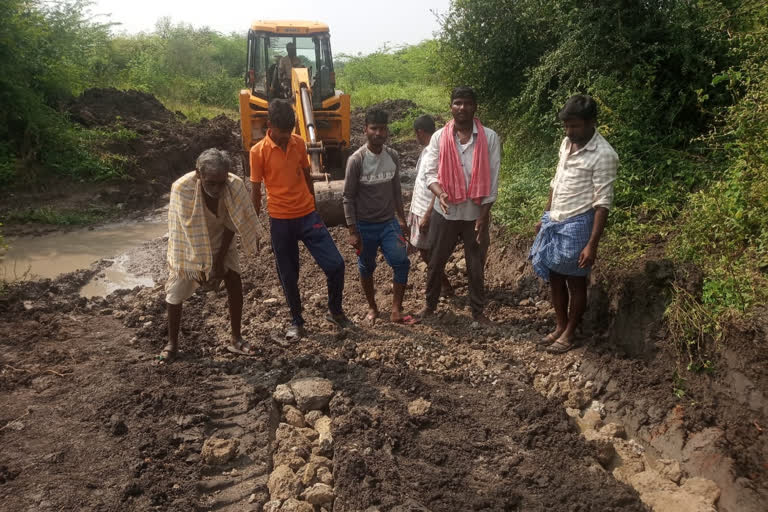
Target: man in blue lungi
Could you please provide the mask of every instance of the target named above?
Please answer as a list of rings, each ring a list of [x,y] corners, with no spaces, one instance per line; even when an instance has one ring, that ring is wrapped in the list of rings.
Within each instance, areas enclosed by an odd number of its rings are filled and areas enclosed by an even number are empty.
[[[613,184],[617,176],[618,155],[596,129],[597,117],[597,105],[591,97],[577,94],[569,99],[558,115],[563,124],[566,137],[560,146],[558,167],[555,176],[550,183],[550,195],[544,214],[536,226],[537,235],[529,256],[536,273],[551,284],[551,298],[556,314],[556,329],[537,343],[553,353],[563,353],[573,348],[575,333],[586,307],[587,293],[587,277],[596,257],[599,241],[603,232],[614,195]]]

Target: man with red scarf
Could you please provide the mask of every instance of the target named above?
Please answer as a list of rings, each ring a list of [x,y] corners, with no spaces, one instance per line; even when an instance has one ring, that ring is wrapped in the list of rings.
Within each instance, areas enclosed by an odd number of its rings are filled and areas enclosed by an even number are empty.
[[[429,234],[430,243],[433,252],[428,266],[426,304],[419,316],[428,317],[436,311],[441,289],[441,279],[445,266],[459,239],[463,240],[465,258],[469,284],[469,295],[473,320],[481,324],[488,325],[493,323],[483,314],[485,303],[484,268],[490,210],[497,197],[501,150],[500,141],[496,132],[484,126],[475,116],[477,105],[476,95],[473,89],[463,86],[454,88],[451,94],[451,112],[454,119],[434,133],[424,155],[425,177],[426,185],[436,196]]]

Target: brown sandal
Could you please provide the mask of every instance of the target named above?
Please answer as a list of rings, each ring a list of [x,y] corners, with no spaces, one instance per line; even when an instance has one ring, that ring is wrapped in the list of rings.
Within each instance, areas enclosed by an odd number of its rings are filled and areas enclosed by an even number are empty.
[[[548,346],[545,350],[550,353],[555,354],[561,354],[569,351],[574,347],[574,343],[565,340],[561,337],[556,340],[552,345]]]

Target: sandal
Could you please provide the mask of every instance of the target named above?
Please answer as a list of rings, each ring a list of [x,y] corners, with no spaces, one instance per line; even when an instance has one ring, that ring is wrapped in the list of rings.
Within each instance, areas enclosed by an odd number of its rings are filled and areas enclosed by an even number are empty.
[[[236,341],[234,340],[226,345],[226,350],[232,354],[248,356],[256,356],[256,351],[245,341],[241,339]]]
[[[536,342],[534,343],[538,346],[543,347],[549,346],[556,342],[558,340],[552,334],[548,334]]]
[[[393,320],[392,323],[404,325],[414,325],[420,322],[422,320],[415,316],[410,315],[406,315],[401,317],[397,320]]]
[[[562,354],[574,348],[574,342],[567,341],[560,337],[551,345],[546,348],[545,350],[550,353],[555,354]]]
[[[160,363],[169,363],[176,359],[176,357],[178,354],[178,349],[173,347],[171,344],[167,344],[162,350],[160,354],[154,358]]]

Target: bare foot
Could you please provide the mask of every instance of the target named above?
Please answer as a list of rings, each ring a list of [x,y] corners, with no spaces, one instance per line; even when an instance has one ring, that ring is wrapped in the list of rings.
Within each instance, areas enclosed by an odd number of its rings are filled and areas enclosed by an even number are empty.
[[[370,308],[367,313],[364,322],[367,326],[372,327],[374,326],[379,316],[379,311],[374,308]]]

